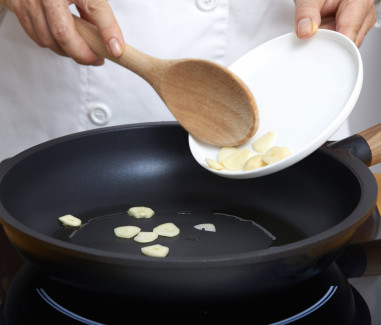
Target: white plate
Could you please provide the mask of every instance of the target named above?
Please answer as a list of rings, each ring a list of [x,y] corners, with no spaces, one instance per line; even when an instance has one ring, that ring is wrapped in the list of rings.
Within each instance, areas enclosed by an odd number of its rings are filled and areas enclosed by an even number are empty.
[[[340,127],[350,114],[356,103],[361,90],[363,78],[363,69],[361,57],[358,48],[350,39],[339,33],[328,30],[319,30],[312,38],[305,40],[298,39],[293,32],[271,40],[252,50],[232,64],[229,69],[235,73],[245,82],[252,92],[258,107],[260,119],[258,131],[251,140],[238,147],[249,149],[254,141],[268,131],[273,131],[277,135],[274,145],[289,147],[292,155],[276,163],[251,171],[232,171],[211,169],[205,162],[205,158],[217,159],[217,153],[221,148],[210,145],[189,136],[189,143],[192,154],[199,164],[210,171],[218,175],[230,178],[252,178],[266,175],[279,171],[296,163],[317,149],[329,139]]]

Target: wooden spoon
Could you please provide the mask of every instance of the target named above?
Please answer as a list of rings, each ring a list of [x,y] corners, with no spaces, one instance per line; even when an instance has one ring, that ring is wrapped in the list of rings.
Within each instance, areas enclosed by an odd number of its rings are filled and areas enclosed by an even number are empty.
[[[190,133],[195,137],[204,142],[219,146],[232,146],[241,144],[252,138],[258,127],[258,114],[256,104],[252,94],[247,86],[235,75],[225,67],[209,61],[197,59],[188,59],[166,60],[150,56],[126,44],[122,57],[116,58],[109,54],[96,28],[86,21],[74,16],[75,23],[80,34],[88,43],[91,49],[98,55],[106,58],[134,72],[148,82],[162,99],[179,123]]]
[[[242,144],[251,138],[257,130],[259,118],[254,98],[248,87],[235,75],[225,67],[209,61],[197,59],[186,59],[166,60],[150,56],[126,44],[122,56],[118,58],[111,56],[107,50],[96,27],[73,14],[75,23],[79,33],[88,43],[91,49],[98,55],[106,58],[134,72],[148,82],[158,94],[178,121],[190,134],[204,142],[219,146],[234,146]],[[5,0],[0,0],[0,5],[8,7]]]

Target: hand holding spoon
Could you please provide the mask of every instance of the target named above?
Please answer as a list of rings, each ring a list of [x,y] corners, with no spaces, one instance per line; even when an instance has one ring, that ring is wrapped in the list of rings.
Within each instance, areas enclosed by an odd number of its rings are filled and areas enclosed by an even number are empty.
[[[85,39],[92,50],[98,55],[106,58],[134,72],[148,82],[162,99],[179,123],[192,135],[203,142],[219,146],[231,146],[243,144],[253,136],[258,127],[258,114],[255,101],[250,90],[233,72],[222,66],[209,61],[197,59],[184,59],[168,60],[152,57],[126,44],[123,55],[117,58],[109,54],[96,27],[73,14],[76,27],[81,36]],[[0,0],[0,5],[10,9],[5,0]]]

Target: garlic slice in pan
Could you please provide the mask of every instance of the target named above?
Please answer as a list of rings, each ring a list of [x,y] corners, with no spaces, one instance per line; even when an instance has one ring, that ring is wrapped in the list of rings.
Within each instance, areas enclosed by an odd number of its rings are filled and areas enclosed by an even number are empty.
[[[82,222],[79,218],[77,218],[72,215],[68,214],[69,215],[66,215],[59,217],[59,221],[63,224],[67,226],[76,227],[77,227],[81,226]]]
[[[135,218],[150,218],[154,215],[154,211],[151,208],[147,207],[140,206],[138,207],[131,207],[127,212],[129,215],[134,217]]]
[[[214,224],[210,223],[206,223],[202,224],[198,224],[193,227],[199,230],[203,230],[212,232],[216,232],[216,229]]]
[[[139,227],[135,226],[122,226],[114,228],[114,232],[117,237],[126,238],[131,238],[135,236],[139,233],[141,229]]]
[[[165,223],[158,226],[153,229],[153,232],[159,235],[159,236],[172,237],[173,237],[179,234],[180,232],[179,228],[175,225],[174,224],[169,222],[170,223]]]
[[[146,243],[151,242],[157,239],[159,235],[153,232],[144,232],[142,231],[134,237],[134,241],[141,243]]]
[[[169,252],[169,248],[165,246],[163,246],[159,244],[157,244],[153,245],[144,247],[141,248],[141,251],[144,255],[152,257],[163,257],[167,256]]]

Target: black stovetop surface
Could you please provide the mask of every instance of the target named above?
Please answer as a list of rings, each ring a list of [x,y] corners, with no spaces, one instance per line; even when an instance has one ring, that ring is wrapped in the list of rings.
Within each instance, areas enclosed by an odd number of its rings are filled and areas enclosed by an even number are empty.
[[[182,303],[180,296],[178,301],[166,302],[146,300],[142,301],[127,299],[117,296],[111,296],[96,292],[91,292],[59,283],[46,277],[28,264],[24,264],[13,279],[5,300],[0,309],[0,325],[14,325],[36,323],[41,325],[46,324],[90,324],[94,325],[105,324],[126,324],[133,321],[147,323],[153,321],[160,321],[167,324],[183,322],[226,321],[233,321],[237,323],[246,320],[248,316],[253,324],[320,324],[371,325],[369,310],[364,300],[358,292],[348,283],[337,266],[333,264],[320,274],[293,289],[266,296],[248,298],[215,304],[211,303]]]

